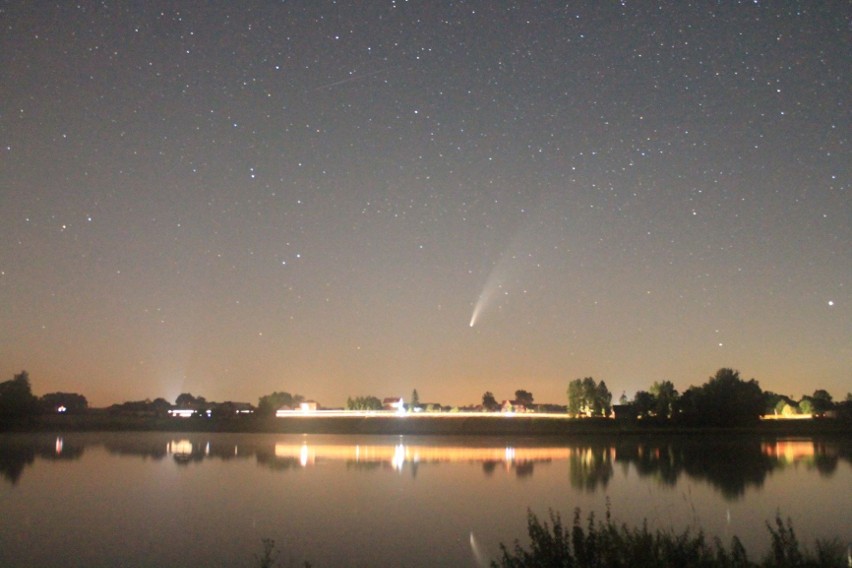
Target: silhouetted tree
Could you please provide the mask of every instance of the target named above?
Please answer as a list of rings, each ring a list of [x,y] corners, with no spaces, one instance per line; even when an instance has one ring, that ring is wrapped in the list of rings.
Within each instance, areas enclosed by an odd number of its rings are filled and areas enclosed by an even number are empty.
[[[491,391],[488,391],[483,394],[482,401],[483,408],[488,411],[496,411],[500,409],[500,405],[496,399]]]
[[[638,391],[634,397],[633,406],[637,417],[644,418],[648,418],[652,416],[656,405],[656,401],[654,395],[646,391]]]
[[[346,408],[348,410],[382,410],[383,406],[382,401],[378,398],[374,396],[359,396],[354,398],[348,396]]]
[[[165,414],[173,407],[165,398],[159,397],[151,402],[151,406],[154,411],[158,414]]]
[[[13,417],[11,418],[31,416],[38,412],[38,399],[32,394],[28,371],[21,371],[21,373],[16,374],[13,379],[0,383],[0,417]]]
[[[569,413],[575,416],[607,416],[611,411],[612,396],[603,380],[599,384],[590,376],[583,379],[576,379],[569,384],[567,392],[569,401],[568,406]]]
[[[678,400],[677,407],[677,412],[679,420],[690,422],[691,421],[695,421],[698,414],[697,401],[701,388],[694,386],[690,386],[686,391],[682,393]]]
[[[533,404],[533,394],[525,390],[519,390],[521,389],[515,391],[515,402],[520,405],[530,408]]]
[[[418,406],[419,408],[420,402],[419,395],[417,390],[416,388],[412,390],[411,400],[409,404],[409,405],[412,410],[417,408]]]
[[[820,416],[833,409],[835,405],[834,404],[831,395],[825,390],[819,389],[812,394],[811,398],[813,410],[813,414]]]
[[[757,382],[753,379],[745,381],[740,378],[739,372],[728,368],[722,368],[701,387],[690,387],[680,399],[679,409],[684,420],[705,424],[724,426],[756,423],[764,411],[764,395]]]
[[[594,411],[596,390],[597,390],[597,382],[591,377],[586,377],[581,381],[582,387],[584,412],[589,416],[593,415]]]
[[[76,413],[85,412],[88,407],[87,399],[82,395],[75,393],[70,393],[56,392],[43,395],[39,400],[39,404],[43,412],[53,413],[58,412],[60,408],[65,408],[64,412],[71,413]]]
[[[678,393],[671,381],[664,381],[660,382],[656,382],[650,387],[650,392],[654,397],[654,404],[653,411],[656,416],[663,419],[669,419],[673,417],[678,399]]]
[[[175,405],[179,408],[198,408],[206,404],[206,399],[202,396],[195,397],[190,393],[182,393],[176,398]]]
[[[570,382],[567,390],[568,402],[568,413],[573,416],[579,416],[582,411],[584,403],[583,383],[581,379],[577,379]]]
[[[593,407],[593,415],[609,416],[612,409],[612,396],[605,383],[602,379],[595,388],[595,391]]]
[[[838,402],[837,405],[838,417],[842,419],[852,421],[852,393],[848,393],[845,400]]]
[[[257,414],[261,416],[269,416],[274,414],[278,410],[285,407],[294,408],[304,401],[303,395],[292,395],[287,392],[274,392],[268,395],[265,395],[259,398],[257,410]]]

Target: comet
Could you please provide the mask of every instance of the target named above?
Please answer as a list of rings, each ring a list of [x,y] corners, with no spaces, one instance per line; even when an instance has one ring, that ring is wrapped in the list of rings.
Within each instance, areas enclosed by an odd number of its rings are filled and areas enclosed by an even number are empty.
[[[472,329],[476,324],[481,314],[486,307],[491,304],[494,298],[503,288],[501,280],[497,275],[499,267],[499,264],[489,276],[484,287],[475,304],[469,324]]]
[[[529,278],[536,269],[541,267],[541,257],[538,253],[541,239],[549,234],[546,228],[548,216],[551,212],[547,207],[547,203],[541,202],[519,226],[498,259],[493,265],[474,306],[469,323],[470,328],[474,328],[494,302],[501,302],[508,296],[511,289],[515,289]],[[552,224],[558,227],[558,222]]]

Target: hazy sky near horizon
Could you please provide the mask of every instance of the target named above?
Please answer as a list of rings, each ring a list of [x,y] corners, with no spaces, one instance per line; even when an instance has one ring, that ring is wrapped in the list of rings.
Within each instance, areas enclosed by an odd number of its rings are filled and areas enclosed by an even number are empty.
[[[852,11],[848,2],[306,2],[17,2],[0,4],[0,377],[27,369],[35,392],[80,391],[94,406],[189,392],[214,400],[251,400],[278,389],[299,393],[327,405],[342,405],[348,395],[407,396],[416,387],[423,401],[476,404],[487,389],[501,400],[524,388],[540,402],[564,402],[568,381],[589,375],[606,382],[616,398],[668,378],[681,390],[702,383],[720,367],[734,367],[769,390],[797,396],[825,387],[837,398],[852,390],[852,164],[849,109]]]

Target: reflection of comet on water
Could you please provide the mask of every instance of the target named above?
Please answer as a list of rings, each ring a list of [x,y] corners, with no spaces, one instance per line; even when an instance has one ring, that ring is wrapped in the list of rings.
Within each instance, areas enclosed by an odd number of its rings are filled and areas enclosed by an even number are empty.
[[[491,565],[489,560],[479,544],[472,530],[469,537],[471,552],[477,565],[481,567],[486,567]]]

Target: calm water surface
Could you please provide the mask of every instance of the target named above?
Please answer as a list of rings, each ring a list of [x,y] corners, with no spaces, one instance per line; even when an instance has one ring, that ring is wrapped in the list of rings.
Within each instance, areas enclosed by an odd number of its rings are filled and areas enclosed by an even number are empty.
[[[792,518],[799,539],[810,544],[815,537],[852,541],[852,443],[846,440],[685,437],[659,438],[574,438],[557,441],[519,438],[306,436],[247,434],[112,433],[108,434],[0,435],[0,566],[253,566],[263,538],[275,539],[284,566],[308,560],[315,566],[480,566],[497,557],[500,543],[526,538],[526,509],[543,516],[555,508],[569,522],[576,508],[602,515],[608,504],[615,519],[632,525],[647,520],[651,528],[699,527],[727,542],[736,533],[753,556],[764,553],[769,541],[765,523],[777,514]]]

